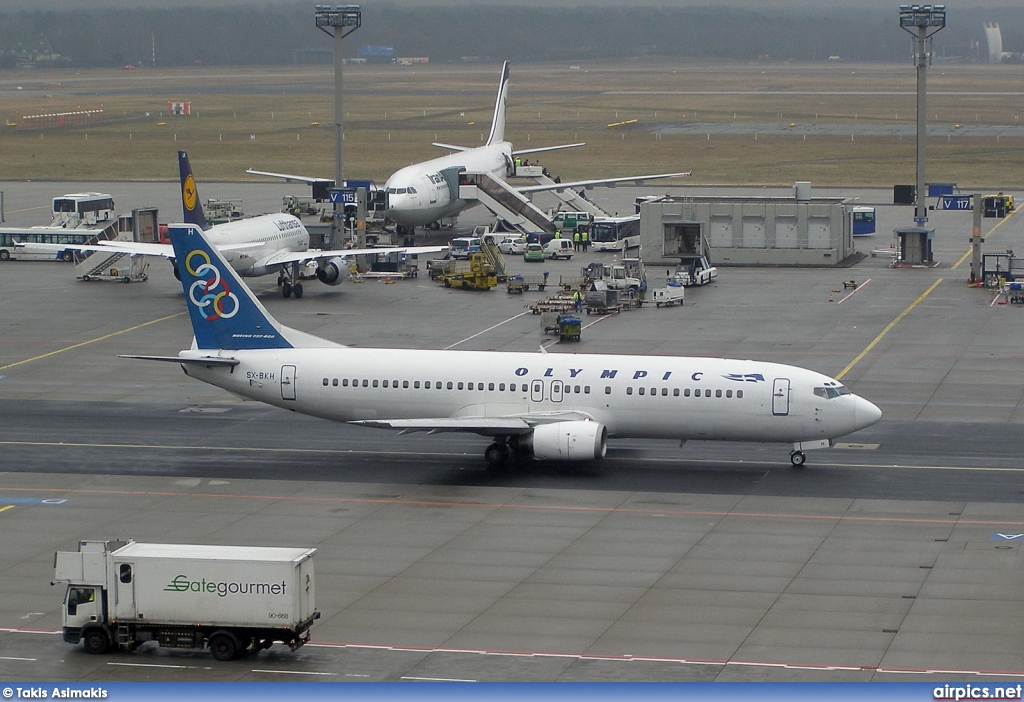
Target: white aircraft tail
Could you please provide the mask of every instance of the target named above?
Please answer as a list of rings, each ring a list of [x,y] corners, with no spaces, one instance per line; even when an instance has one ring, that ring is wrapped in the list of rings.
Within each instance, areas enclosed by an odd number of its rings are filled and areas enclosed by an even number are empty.
[[[494,113],[490,132],[486,144],[490,145],[504,141],[506,103],[507,99],[509,78],[509,64],[506,60],[503,65],[502,73],[498,89]]]

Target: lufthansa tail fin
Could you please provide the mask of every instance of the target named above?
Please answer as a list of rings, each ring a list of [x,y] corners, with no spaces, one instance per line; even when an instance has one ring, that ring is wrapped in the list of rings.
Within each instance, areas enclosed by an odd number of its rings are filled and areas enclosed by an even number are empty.
[[[191,166],[187,154],[184,150],[178,151],[180,177],[184,222],[198,226],[203,230],[208,230],[210,226],[205,217],[199,198]]]
[[[168,226],[168,233],[174,250],[186,302],[198,348],[206,350],[275,349],[295,347],[285,335],[289,330],[276,321],[242,282],[235,271],[209,243],[200,228],[192,223]]]
[[[494,113],[490,132],[486,144],[489,145],[504,141],[505,117],[509,78],[509,64],[506,60],[503,65],[501,78],[498,89]]]

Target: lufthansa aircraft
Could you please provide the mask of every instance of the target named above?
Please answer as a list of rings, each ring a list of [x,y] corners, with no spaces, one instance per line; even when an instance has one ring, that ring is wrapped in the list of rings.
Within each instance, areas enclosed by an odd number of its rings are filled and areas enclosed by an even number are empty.
[[[483,173],[502,181],[515,172],[514,158],[522,155],[582,146],[581,143],[517,150],[504,138],[506,106],[509,80],[509,63],[504,62],[490,131],[485,145],[473,148],[437,143],[432,145],[457,152],[402,168],[391,175],[384,186],[387,197],[386,219],[404,227],[428,226],[443,219],[455,217],[461,212],[476,204],[476,201],[459,199],[458,172]],[[541,184],[515,188],[521,193],[585,188],[628,182],[641,183],[646,180],[688,176],[690,172],[681,172],[638,176],[630,176],[583,181]],[[264,172],[250,169],[246,173],[282,178],[290,181],[311,182],[318,180],[310,177]]]
[[[310,237],[302,222],[295,216],[283,213],[267,214],[214,225],[209,224],[205,218],[187,153],[179,150],[178,155],[184,220],[207,231],[207,238],[222,254],[232,268],[244,277],[258,277],[276,273],[284,297],[301,298],[304,292],[299,273],[305,269],[326,285],[337,286],[347,279],[349,270],[346,258],[359,255],[389,253],[417,254],[444,250],[441,246],[324,250],[309,248]],[[51,245],[83,251],[110,251],[167,258],[173,263],[175,277],[181,279],[181,271],[171,245],[164,244],[113,240],[98,242],[94,245]]]
[[[882,417],[879,409],[830,377],[798,367],[758,361],[691,357],[350,348],[286,327],[272,318],[198,227],[186,224],[169,227],[194,333],[193,346],[172,357],[126,356],[180,363],[187,375],[245,397],[300,413],[332,420],[408,432],[470,432],[492,439],[484,454],[487,463],[500,464],[519,454],[546,460],[592,460],[604,457],[608,438],[697,439],[792,443],[791,462],[803,466],[806,449],[829,447],[833,439],[872,425]]]

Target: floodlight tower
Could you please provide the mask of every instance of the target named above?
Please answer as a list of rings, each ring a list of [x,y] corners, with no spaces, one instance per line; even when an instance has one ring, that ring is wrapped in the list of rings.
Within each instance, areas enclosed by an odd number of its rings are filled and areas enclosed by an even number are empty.
[[[917,173],[915,220],[922,227],[928,221],[925,190],[926,126],[926,70],[931,61],[931,37],[945,27],[946,13],[945,5],[900,5],[900,27],[915,36],[914,49],[914,58],[917,69]]]
[[[342,39],[361,26],[361,11],[358,5],[349,5],[332,7],[328,5],[315,5],[315,23],[317,27],[334,38],[335,94],[335,134],[336,140],[335,187],[343,187],[343,113],[342,101],[343,91],[343,64]]]

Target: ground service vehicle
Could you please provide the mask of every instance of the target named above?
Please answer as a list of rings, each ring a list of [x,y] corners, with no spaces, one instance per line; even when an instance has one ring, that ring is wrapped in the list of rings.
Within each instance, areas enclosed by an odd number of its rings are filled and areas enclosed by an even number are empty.
[[[311,625],[320,616],[314,605],[314,555],[317,549],[140,543],[129,541],[80,541],[78,552],[56,552],[54,583],[66,583],[62,621],[64,642],[76,644],[82,641],[88,653],[99,654],[121,648],[130,650],[150,640],[162,646],[193,649],[209,647],[216,660],[231,660],[250,648],[255,652],[282,641],[294,650],[308,641]]]
[[[876,210],[872,207],[860,206],[852,207],[852,232],[853,236],[864,236],[876,233]]]
[[[680,283],[685,286],[700,286],[711,282],[717,278],[717,268],[711,266],[709,262],[705,256],[699,256],[688,259],[684,259],[676,270],[674,281]]]
[[[983,216],[1002,218],[1013,212],[1015,208],[1013,197],[1002,193],[984,196],[982,200],[982,204]]]
[[[524,253],[526,249],[527,243],[526,237],[517,237],[519,238],[507,239],[498,244],[498,248],[503,253],[513,255],[520,255]]]
[[[550,240],[543,248],[545,254],[548,258],[555,259],[562,258],[569,260],[575,252],[575,247],[574,242],[568,239],[560,238]]]
[[[652,290],[652,297],[657,307],[665,306],[684,305],[685,290],[684,286],[679,282],[669,281],[664,288]]]
[[[460,237],[452,240],[450,244],[450,254],[452,258],[459,259],[469,259],[472,254],[481,252],[482,240],[478,237]]]
[[[71,227],[76,227],[81,225],[94,226],[100,222],[109,221],[114,218],[114,202],[112,196],[108,194],[92,192],[67,194],[53,199],[52,212],[52,221],[54,226]]]
[[[546,258],[546,254],[542,245],[534,243],[528,244],[523,256],[525,262],[543,262]]]
[[[595,219],[591,227],[590,242],[596,251],[620,251],[624,248],[631,248],[639,246],[640,230],[640,216],[637,214],[632,216],[604,218]]]

